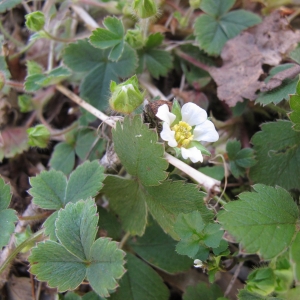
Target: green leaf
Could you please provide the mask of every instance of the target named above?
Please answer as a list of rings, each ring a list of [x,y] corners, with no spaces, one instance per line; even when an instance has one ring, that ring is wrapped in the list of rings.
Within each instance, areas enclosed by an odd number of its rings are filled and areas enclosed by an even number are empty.
[[[31,264],[31,272],[37,276],[41,281],[47,281],[50,287],[57,287],[59,292],[75,289],[86,277],[95,292],[103,297],[109,296],[109,290],[114,290],[117,286],[116,279],[119,279],[124,273],[124,257],[125,253],[117,247],[117,243],[111,241],[107,238],[100,238],[94,242],[94,239],[96,235],[98,218],[95,202],[91,199],[84,201],[79,201],[75,203],[70,203],[58,213],[58,217],[55,224],[56,228],[56,235],[61,243],[57,243],[53,241],[47,241],[43,243],[39,243],[33,250],[29,260]]]
[[[41,78],[41,79],[36,81],[36,84],[40,86],[41,87],[45,87],[51,85],[56,84],[62,81],[73,74],[71,72],[68,68],[61,66],[59,67],[58,67],[45,74],[45,78]]]
[[[96,131],[86,128],[83,129],[79,130],[77,135],[75,149],[76,154],[78,155],[80,159],[85,160],[87,157],[90,161],[91,160],[99,159],[102,155],[105,149],[105,144],[104,139],[99,139],[99,137]]]
[[[0,176],[0,211],[8,208],[9,204],[10,204],[11,198],[10,186],[9,184],[5,184],[5,182]]]
[[[150,267],[142,261],[131,254],[129,252],[126,256],[127,261],[126,265],[127,271],[126,273],[119,282],[120,286],[115,293],[111,294],[110,299],[113,300],[151,300],[155,299],[164,300],[169,300],[169,292],[168,288],[164,285],[163,281],[159,275]]]
[[[4,56],[0,56],[0,72],[3,73],[5,79],[9,79],[11,76],[10,71],[8,69],[6,61]],[[1,11],[1,3],[0,5],[0,13]]]
[[[300,251],[300,232],[298,232],[295,239],[292,244],[290,248],[290,255],[291,263],[293,267],[294,272],[294,276],[297,284],[299,284],[300,280],[300,259],[299,255]]]
[[[207,209],[203,200],[205,194],[199,191],[196,185],[190,184],[180,181],[175,182],[171,181],[164,181],[161,185],[152,187],[141,186],[137,181],[125,179],[121,177],[113,176],[108,176],[105,181],[105,185],[102,191],[109,200],[113,210],[120,216],[123,226],[132,234],[142,235],[145,229],[147,216],[146,206],[151,214],[166,233],[170,234],[173,238],[178,239],[178,235],[174,231],[174,225],[177,215],[182,212],[188,213],[198,209],[204,221],[209,222],[213,217],[212,212]]]
[[[80,96],[83,98],[96,108],[104,111],[108,107],[109,87],[111,80],[119,82],[121,78],[125,78],[133,75],[137,65],[137,60],[136,53],[133,49],[126,45],[125,45],[121,56],[116,63],[108,59],[109,53],[108,49],[104,50],[95,48],[86,40],[81,40],[77,42],[70,44],[66,47],[63,57],[64,63],[71,69],[77,72],[88,72],[84,76],[80,88]]]
[[[217,180],[222,181],[224,179],[225,175],[224,167],[222,166],[214,166],[210,167],[202,167],[198,170],[204,174],[216,179]]]
[[[6,209],[0,211],[0,226],[1,230],[0,235],[0,249],[8,243],[12,233],[14,232],[15,227],[14,223],[18,221],[18,219],[16,215],[16,211],[12,209]]]
[[[10,10],[11,9],[22,2],[22,0],[1,0],[0,3],[0,13],[4,13],[6,10]]]
[[[223,293],[218,285],[214,284],[207,286],[203,281],[196,286],[188,286],[185,291],[183,295],[183,300],[197,300],[201,299],[210,300],[215,300],[223,296]]]
[[[57,210],[65,206],[69,202],[76,202],[82,199],[84,200],[91,197],[94,197],[102,187],[102,181],[104,180],[103,167],[96,161],[91,162],[87,161],[75,169],[71,174],[68,183],[66,177],[62,172],[54,170],[44,171],[35,177],[30,177],[30,183],[32,187],[29,192],[33,197],[33,202],[37,205],[43,208]]]
[[[295,131],[291,128],[292,124],[291,122],[284,120],[279,120],[276,122],[262,124],[262,131],[256,133],[252,139],[252,143],[256,152],[257,164],[250,169],[250,176],[253,181],[273,186],[278,185],[286,189],[300,188],[300,181],[297,179],[300,178],[300,162],[298,158],[300,154],[300,133]]]
[[[58,216],[58,211],[56,211],[50,215],[43,224],[43,226],[45,229],[45,235],[48,235],[51,241],[57,241],[57,238],[55,230],[55,222]]]
[[[90,41],[93,46],[102,49],[112,48],[109,54],[109,59],[113,61],[117,61],[120,57],[124,49],[124,28],[121,20],[115,17],[106,17],[103,22],[106,29],[102,28],[98,28],[92,32],[92,34],[90,37]]]
[[[207,13],[202,15],[196,19],[194,33],[201,49],[202,49],[211,55],[219,55],[226,42],[236,36],[242,31],[261,22],[260,17],[248,11],[242,10],[237,10],[228,12],[233,5],[235,1],[214,0],[216,1],[204,0],[201,3],[200,8]]]
[[[75,157],[74,146],[71,145],[65,142],[60,142],[62,143],[59,143],[55,146],[50,159],[49,163],[51,167],[52,168],[58,171],[60,171],[67,175],[73,170],[75,163]]]
[[[293,111],[288,115],[291,121],[294,123],[293,128],[294,130],[299,131],[300,131],[300,90],[300,81],[297,81],[297,84],[295,90],[296,90],[296,94],[290,95],[290,106]],[[295,91],[292,92],[295,93]]]
[[[242,193],[239,197],[241,200],[231,202],[225,205],[225,210],[219,213],[218,219],[224,229],[229,231],[245,248],[248,253],[259,253],[265,259],[270,259],[275,257],[288,247],[292,240],[296,229],[296,222],[299,215],[298,208],[287,191],[280,187],[275,188],[259,184],[253,187],[255,191]]]
[[[277,104],[283,100],[288,100],[290,95],[295,93],[298,80],[298,77],[297,77],[293,79],[287,79],[283,80],[282,84],[279,86],[267,92],[261,93],[258,96],[255,102],[255,103],[259,103],[263,105],[264,106],[271,103]],[[295,66],[295,64],[284,64],[274,67],[270,72],[270,76],[268,76],[265,80],[266,84],[273,77],[280,72],[286,70]]]
[[[78,201],[75,206],[73,203],[68,203],[65,207],[65,209],[58,212],[58,217],[55,223],[57,237],[62,245],[71,253],[75,256],[84,261],[88,259],[89,255],[90,249],[96,237],[98,217],[99,216],[95,217],[97,209],[95,203],[92,199],[85,201]]]
[[[157,185],[167,177],[167,173],[165,171],[168,165],[167,161],[163,158],[164,152],[164,148],[163,144],[157,142],[158,140],[157,134],[154,130],[150,130],[147,125],[143,124],[141,117],[137,114],[133,119],[126,117],[123,123],[118,122],[114,131],[113,129],[113,135],[114,147],[117,154],[126,170],[133,176],[137,176],[144,186]]]
[[[112,212],[105,209],[101,207],[98,207],[99,219],[98,226],[102,235],[104,235],[113,239],[114,240],[119,240],[122,232],[121,225],[116,215]]]
[[[141,237],[134,239],[130,242],[130,245],[133,249],[142,259],[146,261],[150,264],[171,274],[186,271],[193,265],[193,261],[185,256],[178,255],[175,251],[176,242],[170,236],[166,235],[163,231],[154,220],[151,220],[146,229],[145,234]]]

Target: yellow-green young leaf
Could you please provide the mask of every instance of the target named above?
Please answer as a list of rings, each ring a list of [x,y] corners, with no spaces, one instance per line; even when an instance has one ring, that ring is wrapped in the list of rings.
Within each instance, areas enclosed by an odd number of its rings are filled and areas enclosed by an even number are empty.
[[[125,78],[133,75],[137,65],[137,58],[135,50],[134,50],[127,45],[125,45],[121,56],[116,62],[108,59],[110,49],[99,49],[94,47],[86,40],[79,40],[78,42],[70,44],[66,47],[63,57],[64,62],[68,67],[76,72],[86,72],[80,88],[80,96],[83,98],[96,108],[103,110],[108,107],[109,89],[110,82],[113,81],[119,82],[121,78]]]
[[[110,299],[113,300],[155,300],[169,300],[169,291],[163,282],[162,278],[149,266],[141,260],[129,253],[127,253],[126,258],[126,267],[127,271],[126,273],[119,282],[120,286],[115,293],[111,294]]]
[[[114,290],[117,286],[116,280],[120,278],[125,272],[124,265],[124,252],[118,248],[117,243],[107,238],[100,238],[94,242],[96,234],[98,217],[94,200],[89,199],[87,200],[69,204],[59,212],[58,217],[55,223],[56,230],[56,234],[60,242],[48,241],[40,243],[33,249],[28,261],[32,264],[30,271],[34,274],[42,281],[47,281],[49,286],[53,287],[57,287],[60,292],[75,289],[86,277],[91,286],[97,294],[103,297],[109,296],[109,291]]]
[[[28,144],[33,147],[46,148],[50,139],[50,132],[46,126],[41,124],[38,125],[27,129],[28,139]]]
[[[288,192],[280,187],[274,188],[260,184],[254,186],[254,192],[245,192],[239,195],[240,200],[233,201],[225,205],[224,211],[219,212],[218,219],[224,229],[234,236],[242,245],[248,253],[258,253],[265,259],[270,259],[276,257],[290,245],[296,230],[296,222],[299,215],[297,206]]]
[[[142,237],[134,238],[130,243],[130,245],[133,249],[142,259],[155,266],[169,273],[176,273],[185,271],[189,269],[193,264],[193,260],[185,256],[179,255],[176,253],[175,248],[177,242],[163,232],[163,231],[152,218],[148,223],[145,233]]]
[[[11,199],[10,186],[5,184],[4,180],[0,177],[0,229],[1,227],[0,236],[0,249],[8,243],[11,235],[14,231],[15,227],[14,222],[18,221],[15,210],[11,209],[7,209],[10,203]]]
[[[163,144],[157,142],[158,138],[156,131],[149,129],[147,125],[143,124],[142,120],[140,115],[136,115],[133,119],[126,117],[123,123],[118,122],[115,129],[113,132],[114,147],[117,154],[126,170],[133,176],[137,176],[141,183],[146,186],[150,186],[159,185],[167,176],[166,170],[168,166],[167,161],[163,158],[164,152],[164,148]]]
[[[124,49],[124,28],[121,20],[115,17],[106,17],[103,22],[104,28],[98,28],[93,31],[90,37],[90,42],[93,46],[98,48],[103,49],[111,48],[108,58],[113,61],[117,61],[121,56]]]
[[[200,283],[196,286],[188,286],[186,290],[183,295],[183,300],[197,300],[201,299],[210,300],[216,300],[220,299],[218,298],[223,296],[223,294],[221,290],[218,285],[214,284],[213,284],[209,286],[206,284],[202,282],[203,283]]]
[[[256,133],[252,139],[252,141],[256,155],[257,164],[250,169],[250,178],[256,183],[261,183],[274,186],[278,185],[286,189],[300,188],[300,162],[299,158],[300,154],[300,133],[293,130],[291,122],[284,120],[279,120],[276,122],[262,124],[262,131]]]
[[[259,16],[244,10],[237,10],[228,12],[235,2],[234,0],[213,0],[215,1],[207,0],[202,0],[200,7],[205,13],[196,19],[194,30],[194,33],[201,49],[202,49],[211,55],[219,55],[225,43],[230,39],[238,35],[242,30],[262,22]]]
[[[44,171],[35,177],[30,177],[30,183],[32,187],[29,192],[33,197],[33,202],[37,205],[43,208],[57,210],[65,206],[69,201],[74,203],[80,200],[84,200],[95,196],[102,187],[102,182],[104,179],[104,168],[96,161],[91,162],[87,161],[85,163],[77,167],[71,174],[68,182],[66,177],[62,172],[54,170]]]

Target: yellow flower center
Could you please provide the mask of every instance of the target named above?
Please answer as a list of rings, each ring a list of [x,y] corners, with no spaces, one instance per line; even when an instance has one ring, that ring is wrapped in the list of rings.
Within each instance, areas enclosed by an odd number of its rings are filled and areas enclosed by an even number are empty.
[[[171,126],[171,130],[175,131],[175,140],[177,141],[178,145],[178,147],[182,147],[186,148],[193,139],[192,131],[192,127],[188,124],[186,122],[180,121],[180,122],[172,127]]]

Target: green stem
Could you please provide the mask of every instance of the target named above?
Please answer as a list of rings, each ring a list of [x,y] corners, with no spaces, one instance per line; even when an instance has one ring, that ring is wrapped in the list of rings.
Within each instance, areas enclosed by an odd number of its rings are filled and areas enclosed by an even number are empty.
[[[14,54],[8,57],[10,58],[7,59],[11,60],[21,55],[25,52],[30,48],[32,47],[36,40],[34,40],[32,41],[24,47],[17,53]]]
[[[217,201],[217,202],[222,204],[223,206],[227,204],[227,202],[216,196],[214,196],[213,199]]]
[[[36,240],[41,236],[42,236],[45,230],[44,228],[33,234],[33,235],[16,247],[8,257],[4,263],[0,268],[0,276],[2,273],[9,265],[20,252],[21,250],[31,243]]]
[[[0,29],[2,33],[6,38],[12,42],[17,46],[19,47],[23,47],[24,46],[23,43],[22,43],[14,38],[7,32],[2,23],[0,19]]]
[[[120,250],[121,249],[124,247],[124,246],[126,242],[130,236],[130,234],[128,231],[123,237],[118,246]]]
[[[71,43],[75,41],[74,39],[65,39],[53,36],[53,35],[44,29],[43,28],[43,32],[51,39],[58,42],[69,43]]]

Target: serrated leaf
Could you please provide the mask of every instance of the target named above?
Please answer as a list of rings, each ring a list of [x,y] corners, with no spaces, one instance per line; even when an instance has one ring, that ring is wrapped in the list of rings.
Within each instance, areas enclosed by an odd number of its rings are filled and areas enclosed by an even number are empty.
[[[120,82],[120,78],[125,78],[133,75],[137,65],[137,61],[136,52],[126,44],[121,56],[116,63],[108,59],[109,51],[95,48],[86,40],[81,40],[75,43],[69,44],[66,48],[63,57],[64,63],[71,69],[77,72],[88,72],[84,77],[80,87],[80,96],[98,109],[103,110],[107,109],[109,94],[110,94],[109,87],[111,81]]]
[[[259,294],[252,293],[244,289],[239,291],[238,298],[240,300],[283,300],[283,298],[272,297],[257,295]],[[295,300],[293,299],[287,298],[290,300]]]
[[[142,261],[131,254],[129,252],[126,256],[127,261],[126,265],[127,271],[126,273],[119,282],[120,286],[115,293],[111,294],[110,300],[141,300],[139,299],[148,300],[158,299],[161,300],[165,300],[169,299],[169,292],[168,288],[164,285],[163,281],[157,273],[150,267]]]
[[[281,85],[267,92],[261,93],[258,96],[255,102],[255,103],[259,103],[263,105],[266,105],[272,103],[277,104],[283,100],[288,100],[290,95],[295,93],[298,80],[298,78],[293,78],[295,79],[287,79],[283,80]],[[265,81],[267,83],[273,77],[280,72],[286,70],[295,66],[295,64],[283,64],[285,65],[280,65],[273,68],[270,72],[270,76],[267,77]]]
[[[223,294],[220,288],[215,284],[208,286],[203,281],[196,286],[188,286],[185,291],[183,295],[183,300],[197,300],[201,299],[210,300],[215,300],[223,296]]]
[[[58,67],[45,74],[45,78],[41,78],[40,80],[35,81],[35,82],[38,86],[43,87],[59,83],[60,82],[73,74],[71,72],[68,68],[61,66],[59,67]]]
[[[58,217],[55,223],[56,231],[56,235],[62,245],[71,253],[83,261],[89,259],[90,249],[95,239],[97,229],[98,217],[96,214],[97,209],[95,203],[91,198],[85,202],[81,201],[76,202],[76,204],[70,203],[66,205],[65,209],[58,211]]]
[[[104,179],[104,168],[96,161],[91,162],[87,161],[78,167],[72,172],[68,181],[64,174],[62,172],[54,170],[44,171],[35,177],[30,177],[30,183],[32,187],[29,192],[33,197],[33,202],[37,205],[43,208],[57,210],[65,206],[69,202],[76,202],[81,199],[84,200],[91,197],[94,197],[102,187],[102,182]]]
[[[126,223],[126,228],[130,228],[130,232],[139,232],[139,236],[143,234],[146,223],[146,217],[145,202],[150,212],[165,232],[169,234],[175,239],[179,238],[173,228],[177,215],[182,212],[187,213],[197,210],[201,213],[202,218],[208,223],[213,217],[212,212],[207,209],[203,200],[205,194],[199,191],[196,185],[186,183],[179,181],[175,182],[171,181],[164,181],[161,185],[152,187],[147,187],[139,185],[135,180],[130,180],[115,176],[108,176],[105,181],[105,186],[102,191],[107,197],[116,213],[121,216],[123,227]]]
[[[246,192],[239,195],[240,200],[233,201],[225,205],[225,210],[219,213],[218,219],[224,229],[229,231],[245,248],[248,253],[259,253],[265,259],[270,259],[275,257],[288,247],[292,240],[296,229],[296,222],[299,215],[298,208],[287,191],[280,187],[274,188],[260,184],[254,186],[254,192]]]
[[[5,209],[0,211],[0,226],[1,230],[0,235],[0,249],[8,243],[11,235],[14,231],[15,227],[14,223],[18,221],[17,214],[16,216],[16,211],[12,209]]]
[[[298,158],[300,155],[300,133],[293,130],[291,121],[279,120],[276,122],[262,124],[262,131],[256,133],[252,139],[252,143],[256,152],[257,164],[250,169],[250,176],[253,181],[273,186],[278,185],[286,189],[300,188],[300,181],[297,179],[300,178],[300,162]]]
[[[144,186],[157,185],[167,177],[167,173],[165,171],[168,165],[167,161],[163,158],[164,152],[164,145],[158,142],[157,134],[154,130],[150,130],[142,121],[141,116],[137,115],[133,119],[126,117],[122,125],[118,122],[114,131],[113,129],[113,135],[114,147],[117,154],[126,170],[133,176],[137,176]]]
[[[236,154],[235,161],[238,166],[245,168],[249,168],[255,165],[256,163],[256,161],[253,156],[253,149],[249,148],[244,148],[241,150]]]
[[[224,231],[221,230],[221,226],[219,224],[215,224],[211,223],[206,225],[203,231],[204,235],[204,237],[203,241],[206,246],[211,248],[215,248],[219,247]]]
[[[7,10],[11,9],[15,6],[21,3],[23,1],[21,0],[1,0],[0,3],[0,13],[4,13]]]
[[[55,222],[58,216],[58,211],[56,211],[50,215],[43,224],[43,226],[45,229],[45,235],[48,235],[50,240],[55,241],[57,241],[57,238],[55,230]]]
[[[96,213],[96,206],[94,200],[90,199],[86,201],[80,201],[66,205],[65,209],[61,210],[56,221],[56,232],[61,244],[51,241],[40,243],[33,249],[29,260],[31,264],[31,273],[36,274],[40,281],[47,281],[49,286],[53,287],[57,287],[60,292],[75,289],[86,277],[91,286],[100,296],[105,297],[109,296],[109,290],[113,290],[117,287],[116,279],[119,279],[124,273],[124,252],[118,248],[117,243],[111,241],[107,238],[100,238],[94,242],[97,229],[96,225],[98,220]]]
[[[248,11],[242,10],[237,10],[229,12],[228,11],[233,5],[235,1],[229,1],[217,0],[213,2],[209,0],[202,0],[200,7],[208,14],[204,14],[197,18],[195,22],[194,33],[201,49],[202,49],[211,55],[219,55],[223,47],[228,40],[236,36],[245,29],[261,22],[260,17]]]
[[[113,61],[117,61],[120,57],[123,51],[124,47],[124,28],[121,20],[115,17],[106,17],[103,22],[106,29],[102,28],[98,28],[92,32],[92,34],[90,37],[90,41],[93,46],[102,49],[112,48],[109,54],[109,59]]]
[[[171,238],[170,236],[166,235],[163,231],[154,220],[151,220],[146,229],[145,234],[141,237],[134,239],[130,242],[130,245],[137,254],[144,260],[158,268],[172,274],[173,273],[182,272],[187,270],[193,265],[193,261],[185,256],[178,255],[175,251],[176,241]]]
[[[9,204],[10,204],[11,198],[10,186],[9,184],[5,184],[5,182],[0,176],[0,211],[8,208]]]
[[[210,167],[205,167],[199,168],[199,171],[204,174],[216,179],[217,180],[222,181],[224,179],[225,175],[225,171],[223,166],[214,166]]]
[[[73,170],[75,163],[75,157],[74,146],[71,145],[65,142],[60,142],[62,143],[59,143],[55,146],[50,159],[49,163],[51,167],[52,168],[58,171],[62,171],[64,174],[68,175]]]

